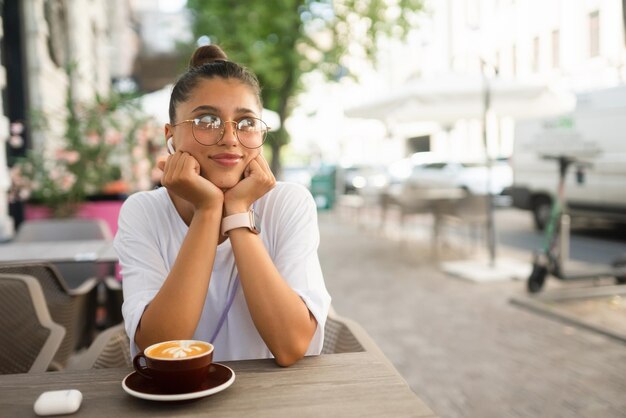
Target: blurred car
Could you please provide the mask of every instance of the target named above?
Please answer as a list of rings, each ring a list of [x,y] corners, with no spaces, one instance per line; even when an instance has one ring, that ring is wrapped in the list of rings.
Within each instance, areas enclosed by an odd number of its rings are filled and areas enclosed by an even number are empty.
[[[369,192],[372,189],[380,189],[385,187],[389,182],[389,178],[385,167],[369,165],[356,165],[352,166],[341,168],[341,181],[344,194],[360,194]]]
[[[408,185],[416,187],[438,187],[442,188],[457,187],[467,190],[470,194],[481,195],[487,195],[488,185],[491,195],[499,195],[512,184],[513,176],[511,167],[507,160],[497,160],[492,163],[491,170],[483,163],[441,161],[415,165],[406,181]]]

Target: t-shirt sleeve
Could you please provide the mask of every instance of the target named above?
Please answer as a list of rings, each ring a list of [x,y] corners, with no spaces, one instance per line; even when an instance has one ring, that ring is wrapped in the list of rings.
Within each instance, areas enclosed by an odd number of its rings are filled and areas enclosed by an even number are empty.
[[[134,356],[138,351],[134,338],[137,327],[145,309],[158,292],[168,274],[164,259],[157,246],[158,240],[155,234],[154,222],[159,222],[158,217],[145,199],[137,198],[141,196],[133,195],[126,200],[120,212],[118,223],[118,231],[114,240],[114,247],[117,253],[121,269],[124,300],[122,308],[126,331],[131,341],[131,355]]]
[[[331,299],[326,289],[318,255],[318,249],[320,240],[317,219],[317,209],[314,201],[309,191],[300,185],[285,183],[272,203],[277,206],[271,209],[276,215],[267,226],[275,232],[274,239],[272,244],[274,264],[283,277],[306,304],[310,312],[317,320],[317,329],[307,351],[306,355],[319,355],[323,347],[324,335],[324,328],[330,305]]]

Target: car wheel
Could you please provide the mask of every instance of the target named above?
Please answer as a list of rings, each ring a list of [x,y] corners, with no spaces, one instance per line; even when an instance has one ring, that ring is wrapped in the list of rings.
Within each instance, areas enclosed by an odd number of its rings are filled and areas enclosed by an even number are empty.
[[[547,224],[549,220],[551,212],[551,199],[546,196],[537,196],[533,201],[532,209],[534,222],[536,229],[543,230]]]

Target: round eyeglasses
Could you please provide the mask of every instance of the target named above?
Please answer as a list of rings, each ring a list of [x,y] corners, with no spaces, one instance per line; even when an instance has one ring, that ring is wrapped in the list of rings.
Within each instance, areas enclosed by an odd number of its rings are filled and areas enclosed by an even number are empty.
[[[235,135],[242,146],[251,149],[255,149],[261,147],[266,139],[269,128],[263,120],[253,117],[246,117],[236,121],[232,120],[224,121],[218,116],[209,114],[193,119],[185,120],[173,125],[174,127],[184,123],[192,123],[192,134],[195,140],[202,145],[209,146],[214,145],[220,142],[224,135],[227,123],[234,124]]]

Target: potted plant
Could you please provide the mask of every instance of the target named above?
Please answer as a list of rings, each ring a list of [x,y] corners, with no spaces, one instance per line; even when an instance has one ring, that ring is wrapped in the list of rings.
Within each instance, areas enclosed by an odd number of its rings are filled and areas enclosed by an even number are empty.
[[[142,113],[135,101],[115,93],[107,97],[97,96],[92,104],[76,103],[70,87],[67,92],[66,107],[65,134],[60,146],[46,150],[29,150],[24,157],[18,159],[11,169],[11,180],[10,199],[28,202],[25,218],[42,217],[44,212],[53,217],[81,216],[81,204],[104,194],[123,195],[151,187],[152,182],[150,177],[157,148],[154,142],[155,128],[152,120]],[[45,133],[48,118],[42,114],[34,114],[30,121],[34,129]],[[38,205],[40,214],[32,215],[34,209],[32,205]]]

